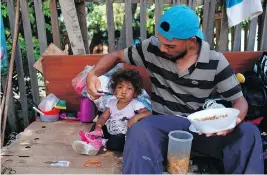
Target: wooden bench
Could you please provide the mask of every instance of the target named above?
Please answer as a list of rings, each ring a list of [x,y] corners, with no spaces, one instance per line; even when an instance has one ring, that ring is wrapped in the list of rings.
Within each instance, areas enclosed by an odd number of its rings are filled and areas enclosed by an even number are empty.
[[[44,56],[43,65],[46,90],[47,94],[54,93],[58,98],[67,100],[67,110],[79,110],[80,97],[74,90],[71,83],[72,79],[80,72],[83,70],[86,65],[95,65],[104,55],[77,55],[73,56],[59,55],[52,56]],[[231,65],[234,72],[243,72],[247,70],[251,70],[254,63],[260,56],[263,52],[226,52],[223,53]],[[148,93],[150,94],[151,90],[151,83],[147,71],[143,68],[129,65],[125,64],[124,66],[128,68],[132,68],[137,69],[140,73],[143,80],[144,86]]]
[[[60,56],[45,56],[43,61],[44,75],[47,94],[54,93],[58,98],[67,100],[67,110],[79,110],[80,97],[74,90],[71,84],[72,79],[80,72],[83,70],[86,65],[94,65],[104,56],[102,55],[73,56],[66,56],[64,55]],[[234,72],[243,72],[247,70],[251,70],[254,63],[260,56],[263,52],[226,52],[223,53],[228,60]],[[143,68],[124,64],[124,67],[137,69],[140,72],[144,86],[148,93],[150,94],[151,90],[151,82],[148,75],[147,71]],[[201,158],[202,162],[204,157],[205,159],[216,163],[216,170],[213,172],[220,173],[224,173],[222,164],[220,160],[214,159],[210,160],[208,156],[200,154],[196,152],[192,152],[190,156],[197,158]],[[189,168],[189,172],[193,171]],[[115,169],[118,170],[119,166]]]

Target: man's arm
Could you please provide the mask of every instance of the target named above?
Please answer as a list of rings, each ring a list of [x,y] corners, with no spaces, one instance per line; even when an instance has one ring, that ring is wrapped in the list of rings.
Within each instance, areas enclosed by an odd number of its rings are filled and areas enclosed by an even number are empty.
[[[96,65],[88,74],[86,79],[87,87],[87,91],[90,96],[91,99],[93,100],[97,99],[103,95],[104,94],[101,94],[97,93],[97,90],[101,90],[101,84],[98,78],[98,76],[102,75],[110,70],[119,63],[125,63],[125,60],[123,51],[122,50],[120,51],[114,52],[107,55],[100,59],[100,60]]]
[[[233,101],[232,102],[232,107],[239,110],[240,112],[239,117],[238,115],[239,119],[238,121],[237,119],[237,125],[245,119],[248,109],[248,104],[245,98],[243,97],[244,96],[240,97],[237,99]]]
[[[126,62],[124,57],[124,53],[123,50],[119,50],[121,51],[114,52],[106,55],[102,58],[100,60],[96,65],[96,66],[88,73],[96,76],[100,76],[104,74],[110,70],[114,67],[119,63],[124,63]]]

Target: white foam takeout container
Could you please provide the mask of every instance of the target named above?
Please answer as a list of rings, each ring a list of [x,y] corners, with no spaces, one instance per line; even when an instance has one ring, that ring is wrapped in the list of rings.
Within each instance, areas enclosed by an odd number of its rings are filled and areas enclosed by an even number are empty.
[[[236,125],[236,121],[238,116],[240,112],[239,110],[232,108],[217,108],[213,109],[208,109],[196,112],[188,116],[189,121],[194,125],[197,130],[203,133],[208,134],[214,133],[230,129],[234,128]],[[198,119],[214,116],[220,116],[222,115],[227,115],[227,117],[221,117],[217,119],[211,120],[203,120],[205,121],[195,120]]]

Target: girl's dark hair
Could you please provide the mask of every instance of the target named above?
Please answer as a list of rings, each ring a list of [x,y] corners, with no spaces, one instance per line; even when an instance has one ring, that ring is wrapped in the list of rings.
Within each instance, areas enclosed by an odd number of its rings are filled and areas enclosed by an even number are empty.
[[[143,87],[140,75],[139,75],[138,71],[131,69],[119,69],[118,71],[114,72],[111,76],[111,78],[109,82],[109,88],[114,92],[115,89],[118,84],[125,81],[127,82],[131,82],[134,88],[136,96],[137,95],[141,94],[141,92]]]

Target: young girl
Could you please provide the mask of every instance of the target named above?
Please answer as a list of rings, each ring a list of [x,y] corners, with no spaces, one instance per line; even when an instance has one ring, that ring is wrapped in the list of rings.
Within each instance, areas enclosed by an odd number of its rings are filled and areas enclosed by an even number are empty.
[[[99,117],[97,121],[94,129],[94,133],[99,131],[103,131],[104,137],[107,141],[105,146],[110,150],[123,151],[127,129],[140,120],[145,117],[151,115],[151,112],[145,108],[144,104],[134,99],[142,92],[142,85],[141,78],[138,72],[134,70],[128,69],[121,69],[116,72],[112,74],[111,79],[109,83],[109,87],[112,91],[115,97],[110,99],[103,114]],[[73,147],[76,152],[85,154],[83,153],[87,152],[82,149],[77,149],[78,146],[75,147],[77,148]]]

